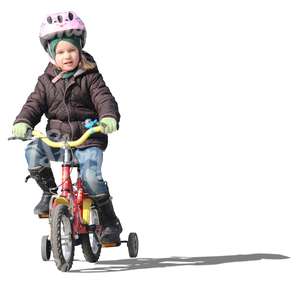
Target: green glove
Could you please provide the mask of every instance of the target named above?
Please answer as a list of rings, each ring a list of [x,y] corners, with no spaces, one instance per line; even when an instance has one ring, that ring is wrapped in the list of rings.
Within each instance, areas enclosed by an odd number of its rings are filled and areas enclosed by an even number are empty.
[[[13,127],[12,132],[13,136],[19,138],[24,139],[26,138],[26,134],[28,129],[32,129],[32,127],[26,123],[22,122],[18,123],[16,123]]]
[[[105,134],[112,133],[117,130],[117,122],[114,118],[110,117],[105,117],[100,120],[100,126],[101,124],[104,128],[104,132]]]

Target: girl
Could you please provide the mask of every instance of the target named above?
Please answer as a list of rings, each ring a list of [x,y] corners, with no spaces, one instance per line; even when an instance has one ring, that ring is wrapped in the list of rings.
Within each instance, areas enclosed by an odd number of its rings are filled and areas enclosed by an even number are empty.
[[[117,130],[120,119],[118,105],[104,81],[92,57],[82,50],[86,40],[86,29],[84,24],[74,12],[65,12],[48,15],[41,25],[40,40],[44,48],[50,56],[51,60],[44,72],[38,79],[34,92],[30,94],[20,113],[16,118],[13,127],[13,136],[25,139],[28,129],[33,129],[40,121],[44,113],[48,120],[46,129],[48,137],[56,141],[66,138],[73,140],[79,138],[87,129],[87,120],[93,120],[98,119],[105,128],[105,134],[100,133],[95,134],[82,145],[74,151],[74,156],[80,165],[80,174],[86,190],[93,199],[96,205],[101,211],[101,221],[105,228],[100,243],[119,243],[122,228],[119,220],[115,214],[106,182],[102,178],[101,169],[103,153],[107,146],[107,133],[111,133]],[[50,160],[57,161],[62,160],[61,149],[51,149],[38,139],[28,144],[25,151],[26,158],[30,175],[37,183],[43,192],[41,200],[34,209],[35,214],[49,213],[49,203],[52,194],[57,192],[57,186],[50,165]]]

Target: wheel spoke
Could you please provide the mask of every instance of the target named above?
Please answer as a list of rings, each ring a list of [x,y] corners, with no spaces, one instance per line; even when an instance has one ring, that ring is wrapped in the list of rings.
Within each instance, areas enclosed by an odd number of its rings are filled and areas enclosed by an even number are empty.
[[[82,237],[82,249],[86,260],[90,262],[96,262],[99,258],[101,250],[101,245],[99,236],[100,229],[100,225],[99,212],[96,208],[92,207],[90,211],[89,225],[93,226],[93,231],[87,234],[83,234]]]
[[[65,216],[63,216],[61,222],[61,238],[60,236],[61,242],[62,250],[64,258],[67,260],[70,258],[72,250],[72,236],[71,225],[69,220],[70,219]]]

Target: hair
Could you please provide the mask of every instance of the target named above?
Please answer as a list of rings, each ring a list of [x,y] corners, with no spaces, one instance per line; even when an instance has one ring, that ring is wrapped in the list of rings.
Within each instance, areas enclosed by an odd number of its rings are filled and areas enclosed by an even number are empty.
[[[83,69],[84,70],[90,70],[95,68],[96,66],[96,64],[88,60],[87,59],[84,54],[81,53],[81,59],[79,63],[79,67]]]

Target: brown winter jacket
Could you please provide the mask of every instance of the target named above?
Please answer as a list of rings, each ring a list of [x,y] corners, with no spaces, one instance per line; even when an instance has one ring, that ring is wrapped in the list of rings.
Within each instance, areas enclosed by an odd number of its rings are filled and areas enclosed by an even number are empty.
[[[33,128],[39,123],[43,114],[47,117],[48,121],[46,129],[48,137],[57,141],[62,139],[64,135],[68,135],[72,141],[77,139],[87,130],[84,126],[84,120],[107,117],[114,117],[119,125],[120,115],[118,109],[118,105],[98,70],[97,67],[91,70],[86,70],[78,69],[74,76],[68,79],[61,79],[54,83],[51,81],[57,74],[57,70],[53,64],[49,63],[43,75],[39,76],[34,92],[30,94],[20,113],[16,118],[14,123],[24,122],[28,124]],[[106,134],[97,133],[88,139],[81,147],[97,146],[104,150],[106,149],[108,140]],[[90,62],[94,60],[88,53],[83,53]]]

